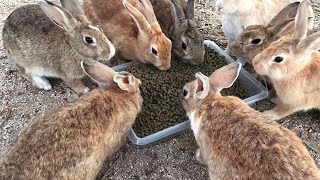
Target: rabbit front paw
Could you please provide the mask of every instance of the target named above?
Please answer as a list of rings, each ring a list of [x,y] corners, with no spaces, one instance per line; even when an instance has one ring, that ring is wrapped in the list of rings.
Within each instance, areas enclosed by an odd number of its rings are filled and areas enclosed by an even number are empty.
[[[205,165],[205,160],[204,162],[200,149],[201,148],[197,149],[196,154],[196,159],[200,164]]]
[[[272,110],[266,110],[268,111],[264,111],[263,114],[269,117],[270,119],[275,120],[279,120],[280,118],[277,113]]]
[[[32,76],[31,76],[33,83],[33,85],[39,88],[40,89],[46,90],[47,91],[52,89],[52,87],[48,80],[44,77],[34,75]]]

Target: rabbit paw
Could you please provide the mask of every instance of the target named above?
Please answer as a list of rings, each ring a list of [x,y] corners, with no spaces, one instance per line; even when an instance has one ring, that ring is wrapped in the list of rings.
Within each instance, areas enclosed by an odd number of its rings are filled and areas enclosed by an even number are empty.
[[[277,112],[276,114],[273,110],[266,110],[268,111],[264,111],[263,114],[269,117],[270,119],[275,120],[279,120],[280,119],[278,115],[277,116]]]
[[[200,149],[201,148],[197,149],[196,154],[196,159],[200,164],[205,165],[205,163],[202,157]]]
[[[87,94],[90,90],[87,86],[83,91],[83,94]]]
[[[67,101],[70,103],[74,102],[79,99],[79,98],[78,94],[74,94],[76,93],[72,94],[71,95],[67,97]]]
[[[33,81],[33,85],[34,85],[40,89],[46,90],[47,91],[52,89],[52,87],[48,80],[44,77],[38,76],[36,76],[35,75],[31,77]]]

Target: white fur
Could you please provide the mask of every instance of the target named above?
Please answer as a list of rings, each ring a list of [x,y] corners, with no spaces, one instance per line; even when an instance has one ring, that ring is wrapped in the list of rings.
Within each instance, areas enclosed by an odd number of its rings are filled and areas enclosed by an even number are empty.
[[[27,74],[33,75],[41,77],[43,76],[48,77],[60,77],[54,73],[53,73],[42,67],[33,67],[31,68],[25,68],[26,75]]]
[[[110,58],[114,56],[116,51],[114,46],[110,41],[108,42],[110,49]]]
[[[200,126],[200,121],[201,123],[200,119],[196,119],[195,116],[195,111],[194,111],[190,113],[189,112],[188,116],[191,123],[191,128],[194,133],[195,136],[198,134]]]
[[[51,90],[52,88],[52,87],[48,80],[44,77],[33,75],[31,75],[31,77],[33,81],[33,85],[34,85],[40,89],[47,90]]]

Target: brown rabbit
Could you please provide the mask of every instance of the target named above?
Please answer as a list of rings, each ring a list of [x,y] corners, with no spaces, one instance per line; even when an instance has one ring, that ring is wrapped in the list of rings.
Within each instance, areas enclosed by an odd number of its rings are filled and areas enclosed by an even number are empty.
[[[275,120],[280,119],[293,113],[302,110],[308,110],[314,108],[320,108],[320,92],[319,88],[320,82],[320,52],[317,50],[320,49],[320,31],[307,36],[308,14],[303,10],[303,6],[308,6],[308,2],[305,1],[300,4],[296,21],[293,35],[283,36],[279,40],[274,42],[262,52],[255,57],[252,62],[255,70],[258,74],[268,76],[271,80],[278,97],[275,99],[276,107],[271,110],[263,112]]]
[[[205,51],[203,42],[205,37],[197,30],[196,24],[194,20],[194,0],[188,0],[187,4],[184,0],[150,0],[153,6],[154,11],[158,21],[164,33],[169,37],[172,42],[172,51],[180,58],[185,62],[190,64],[197,65],[201,64],[204,60],[204,55]]]
[[[240,99],[232,96],[223,96],[219,93],[223,88],[227,88],[231,86],[237,78],[242,65],[237,62],[225,66],[215,71],[209,78],[199,72],[196,75],[196,80],[185,85],[183,91],[183,98],[182,103],[191,122],[191,127],[193,131],[199,147],[195,156],[199,162],[208,166],[209,175],[212,180],[240,179],[242,180],[246,179],[259,180],[257,179],[270,180],[299,179],[320,180],[320,172],[315,163],[300,139],[290,130],[269,119],[261,113],[251,108]]]
[[[78,0],[60,0],[63,7],[58,6],[48,1],[42,0],[38,0],[38,4],[32,4],[20,7],[12,12],[5,21],[3,31],[3,41],[8,57],[20,67],[25,77],[40,89],[51,90],[52,86],[46,77],[54,77],[63,79],[76,93],[86,93],[90,90],[83,84],[81,80],[85,75],[80,66],[80,62],[84,60],[108,60],[115,55],[115,48],[99,27],[94,25],[87,19],[82,10]]]
[[[142,99],[139,88],[141,82],[132,75],[127,72],[115,72],[110,68],[95,61],[87,63],[81,62],[82,69],[94,80],[100,84],[108,84],[109,88],[102,88],[93,90],[88,94],[83,96],[77,101],[39,116],[33,119],[30,125],[19,137],[17,143],[12,146],[0,161],[0,180],[17,179],[29,180],[48,179],[80,179],[87,180],[94,179],[99,172],[105,160],[118,150],[122,144],[132,126],[137,115],[140,111],[142,106]]]
[[[93,0],[84,0],[84,10],[89,19],[94,22],[99,23],[106,34],[115,45],[117,50],[116,55],[117,60],[121,62],[128,60],[137,60],[143,63],[151,63],[159,69],[162,70],[166,70],[170,68],[171,56],[171,51],[172,45],[170,39],[168,39],[162,31],[156,18],[151,4],[149,0]]]

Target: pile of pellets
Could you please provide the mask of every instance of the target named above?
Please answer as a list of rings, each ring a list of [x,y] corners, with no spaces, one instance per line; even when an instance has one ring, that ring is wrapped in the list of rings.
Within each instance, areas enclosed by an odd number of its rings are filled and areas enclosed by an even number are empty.
[[[177,59],[172,60],[171,67],[168,71],[162,71],[158,70],[153,66],[140,63],[131,66],[126,70],[142,81],[141,91],[144,101],[142,110],[137,118],[133,128],[139,137],[144,137],[187,120],[186,114],[181,103],[181,94],[183,86],[188,82],[195,80],[195,73],[199,71],[208,76],[217,69],[227,64],[226,63],[223,56],[221,56],[212,50],[206,48],[205,62],[199,66],[195,66],[184,63],[181,60]],[[225,89],[222,92],[223,95],[234,95],[245,99],[245,92],[238,80],[237,80],[231,88]]]

